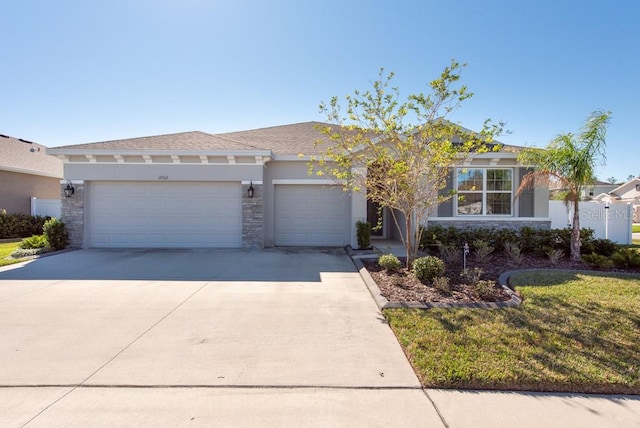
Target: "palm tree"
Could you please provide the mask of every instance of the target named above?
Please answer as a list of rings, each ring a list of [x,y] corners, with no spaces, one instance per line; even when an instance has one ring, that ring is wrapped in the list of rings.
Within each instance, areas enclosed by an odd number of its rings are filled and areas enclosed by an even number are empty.
[[[611,112],[596,111],[589,116],[578,135],[568,133],[558,135],[545,149],[528,148],[521,151],[518,156],[518,161],[524,165],[531,165],[535,167],[533,171],[524,176],[516,194],[518,197],[524,189],[538,185],[548,185],[552,183],[559,183],[568,191],[564,201],[574,205],[571,241],[571,259],[575,261],[580,260],[580,243],[579,202],[581,190],[595,181],[595,168],[606,160],[605,149],[606,144],[605,139],[606,131]]]

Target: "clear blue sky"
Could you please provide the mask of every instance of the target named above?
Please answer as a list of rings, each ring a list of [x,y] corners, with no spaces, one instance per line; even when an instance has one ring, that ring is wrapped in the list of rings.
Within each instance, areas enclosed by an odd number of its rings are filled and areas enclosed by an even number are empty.
[[[559,132],[577,131],[589,112],[600,108],[614,112],[607,139],[608,163],[597,171],[600,179],[640,174],[637,131],[640,120],[640,4],[635,0],[448,1],[248,0],[134,0],[20,1],[3,2],[0,31],[0,133],[55,146],[195,130],[215,133],[326,119],[318,111],[319,102],[367,88],[381,67],[396,72],[395,82],[404,94],[426,91],[426,86],[453,58],[469,64],[461,80],[476,94],[452,119],[471,129],[480,129],[485,118],[505,121],[512,134],[500,140],[509,144],[545,146]]]

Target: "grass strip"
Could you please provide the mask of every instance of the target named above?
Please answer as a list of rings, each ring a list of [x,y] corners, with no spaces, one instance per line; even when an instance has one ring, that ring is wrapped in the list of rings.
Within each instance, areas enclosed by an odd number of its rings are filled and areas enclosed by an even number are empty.
[[[424,387],[505,390],[558,391],[582,393],[607,393],[640,394],[640,276],[591,274],[550,270],[515,275],[511,281],[526,299],[520,307],[495,310],[465,309],[442,309],[420,310],[400,309],[386,310],[385,315]]]

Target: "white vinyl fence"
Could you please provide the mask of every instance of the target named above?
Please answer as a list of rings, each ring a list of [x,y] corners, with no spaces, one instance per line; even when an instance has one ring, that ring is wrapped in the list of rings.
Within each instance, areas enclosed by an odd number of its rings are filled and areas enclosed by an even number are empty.
[[[31,215],[47,216],[52,217],[60,218],[61,214],[61,199],[40,199],[35,197],[31,197]]]
[[[590,228],[595,230],[595,237],[609,239],[617,243],[627,245],[632,244],[632,235],[633,209],[632,205],[625,203],[611,203],[607,209],[605,203],[592,201],[581,201],[579,204],[579,218],[581,228]],[[549,215],[551,219],[551,228],[564,228],[571,227],[573,215],[573,208],[571,204],[568,208],[563,201],[558,201],[552,200],[549,204]]]

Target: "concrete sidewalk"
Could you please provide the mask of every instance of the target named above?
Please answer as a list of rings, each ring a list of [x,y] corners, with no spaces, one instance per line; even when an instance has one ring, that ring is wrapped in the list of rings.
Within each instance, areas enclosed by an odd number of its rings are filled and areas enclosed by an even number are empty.
[[[557,426],[640,427],[640,397],[614,397],[492,392],[422,390],[400,347],[348,257],[340,251],[269,250],[261,251],[199,251],[78,251],[45,258],[15,268],[0,270],[0,426],[18,427],[153,426],[244,426],[446,427]]]

